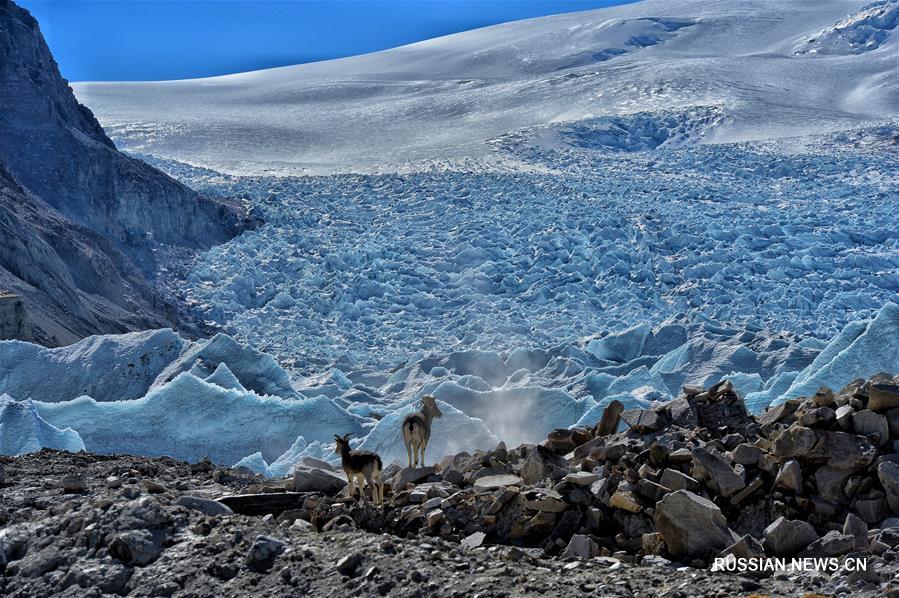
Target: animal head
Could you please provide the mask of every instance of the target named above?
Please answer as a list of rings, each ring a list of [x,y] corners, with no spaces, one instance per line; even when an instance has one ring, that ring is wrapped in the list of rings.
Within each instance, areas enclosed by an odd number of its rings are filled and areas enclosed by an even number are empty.
[[[422,398],[422,411],[429,411],[434,418],[439,418],[443,415],[436,403],[436,398],[430,395],[427,395]]]
[[[340,454],[344,450],[349,450],[349,439],[352,433],[347,433],[342,437],[338,435],[334,435],[335,443],[335,447],[334,454]]]

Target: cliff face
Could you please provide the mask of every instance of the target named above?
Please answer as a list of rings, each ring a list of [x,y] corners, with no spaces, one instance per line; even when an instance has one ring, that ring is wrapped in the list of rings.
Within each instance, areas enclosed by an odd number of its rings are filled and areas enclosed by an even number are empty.
[[[4,291],[0,291],[0,340],[14,339],[23,340],[31,340],[31,328],[24,303],[19,296]]]
[[[23,187],[0,164],[0,289],[19,298],[9,305],[10,324],[0,338],[32,339],[48,346],[68,344],[91,334],[123,332],[140,329],[174,326],[175,311],[161,299],[131,261],[108,240],[97,233],[68,219]],[[12,324],[18,311],[27,313],[28,327]]]
[[[175,309],[160,298],[149,281],[156,269],[154,250],[162,245],[202,249],[231,238],[251,223],[240,206],[202,196],[148,165],[118,152],[89,110],[78,103],[59,70],[32,15],[8,0],[0,0],[0,289],[19,298],[10,316],[11,323],[24,305],[31,331],[10,324],[6,337],[29,337],[48,346],[66,344],[92,334],[177,326]]]
[[[200,195],[143,162],[119,153],[89,110],[77,102],[67,82],[63,79],[35,20],[28,12],[7,0],[0,1],[0,158],[19,182],[66,217],[106,237],[138,261],[146,273],[151,273],[154,266],[148,244],[154,242],[196,248],[204,248],[231,238],[247,225],[246,218],[239,207]]]

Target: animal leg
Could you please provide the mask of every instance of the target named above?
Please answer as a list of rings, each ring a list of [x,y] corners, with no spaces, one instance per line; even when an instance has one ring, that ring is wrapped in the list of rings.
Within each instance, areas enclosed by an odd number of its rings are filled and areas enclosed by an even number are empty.
[[[411,440],[406,440],[405,443],[407,451],[409,468],[413,468],[412,448],[412,444]]]
[[[354,486],[353,475],[349,473],[346,473],[348,482],[346,490],[346,497],[352,497],[354,493]]]
[[[420,442],[413,439],[413,459],[414,467],[418,468],[419,464],[419,454]]]
[[[425,465],[425,450],[428,443],[428,439],[423,439],[420,445],[421,459],[421,466],[424,467]]]
[[[365,495],[365,482],[362,473],[357,473],[356,476],[359,488],[360,494],[360,502],[364,503],[366,498]]]

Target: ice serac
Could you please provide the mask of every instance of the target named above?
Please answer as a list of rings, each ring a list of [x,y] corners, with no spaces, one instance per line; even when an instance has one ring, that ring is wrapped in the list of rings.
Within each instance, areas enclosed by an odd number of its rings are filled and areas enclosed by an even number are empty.
[[[85,446],[77,432],[69,428],[60,429],[50,424],[40,416],[32,401],[16,401],[5,394],[0,394],[0,454],[9,455],[18,455],[38,451],[44,448],[50,448],[75,452],[84,450]]]
[[[3,117],[0,121],[0,157],[20,182],[68,218],[108,238],[136,258],[147,271],[153,267],[148,241],[191,247],[206,247],[233,237],[246,224],[238,206],[200,195],[146,164],[118,152],[89,109],[79,104],[67,83],[62,77],[34,18],[14,3],[4,0],[0,2],[0,103],[3,107]]]
[[[93,336],[68,346],[50,349],[34,344],[17,341],[0,341],[0,391],[20,400],[29,399],[45,402],[61,402],[87,395],[101,402],[139,399],[144,396],[163,369],[180,356],[187,343],[170,328],[117,335]]]
[[[170,383],[153,390],[145,397],[132,401],[98,402],[87,396],[61,403],[35,403],[41,416],[56,427],[71,427],[78,431],[89,451],[103,453],[123,453],[149,455],[167,455],[190,462],[206,456],[218,463],[232,464],[258,451],[267,462],[274,461],[289,449],[299,434],[310,441],[331,442],[336,430],[357,435],[363,430],[360,421],[326,397],[297,400],[260,396],[254,393],[223,388],[183,372]]]
[[[232,378],[236,378],[239,386],[255,392],[260,395],[273,395],[285,398],[297,396],[287,373],[272,356],[245,345],[240,344],[226,334],[218,334],[210,339],[199,341],[160,372],[153,386],[159,387],[176,378],[180,373],[189,371],[204,378],[212,377],[211,382],[218,383],[224,380],[231,381],[225,387],[234,387]],[[226,364],[227,372],[217,370],[222,364]]]
[[[852,322],[835,338],[825,348],[807,368],[802,371],[789,388],[774,403],[780,403],[788,399],[803,396],[812,396],[821,385],[834,389],[839,389],[855,379],[868,377],[879,372],[899,372],[899,304],[887,303],[871,321]]]

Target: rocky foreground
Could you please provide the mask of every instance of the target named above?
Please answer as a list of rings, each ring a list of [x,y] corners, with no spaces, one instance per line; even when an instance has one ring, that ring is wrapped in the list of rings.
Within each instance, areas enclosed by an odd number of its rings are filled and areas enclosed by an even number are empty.
[[[814,397],[787,402],[754,419],[727,382],[708,389],[686,388],[679,399],[647,410],[611,411],[594,429],[555,430],[543,444],[451,456],[434,468],[386,468],[387,502],[381,507],[340,496],[346,482],[328,463],[307,459],[289,480],[267,480],[243,470],[219,468],[206,461],[190,465],[169,459],[46,451],[0,460],[0,596],[72,595],[200,596],[275,595],[556,595],[569,592],[607,596],[694,596],[838,594],[899,595],[899,453],[899,379],[880,374],[869,381],[858,380],[836,393],[822,388]],[[833,557],[841,566],[835,571],[711,571],[715,558],[807,557]],[[866,559],[867,571],[849,571],[841,564],[853,556]],[[629,425],[626,431],[610,435],[619,418]]]

